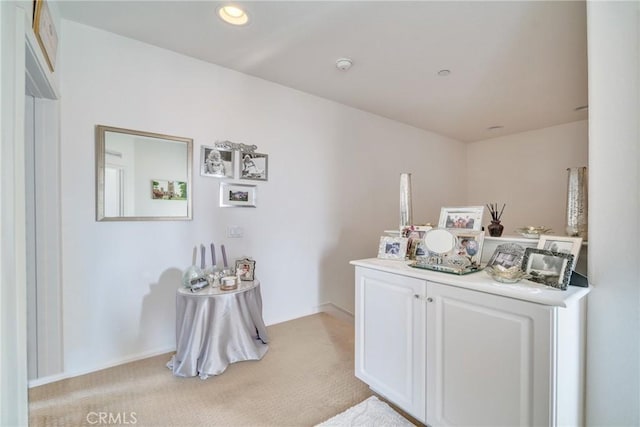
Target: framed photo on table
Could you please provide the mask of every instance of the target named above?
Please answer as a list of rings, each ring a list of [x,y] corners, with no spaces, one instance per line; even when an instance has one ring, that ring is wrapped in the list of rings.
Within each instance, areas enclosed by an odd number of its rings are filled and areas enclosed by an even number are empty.
[[[480,265],[484,238],[484,232],[464,229],[450,229],[449,231],[456,237],[457,241],[454,251],[455,255],[463,257],[469,260],[471,264],[476,267]]]
[[[494,252],[488,262],[486,267],[494,267],[498,265],[507,269],[511,268],[515,266],[521,267],[525,251],[524,247],[520,245],[512,243],[505,243],[497,246]]]
[[[235,261],[235,269],[236,273],[242,281],[251,281],[255,280],[255,261],[248,258],[243,258],[245,259],[240,259]]]
[[[387,259],[401,260],[405,260],[407,253],[408,238],[401,237],[381,236],[380,238],[378,254],[378,258]]]
[[[563,290],[567,289],[570,279],[572,271],[571,267],[573,263],[573,254],[568,254],[555,252],[534,248],[526,248],[524,257],[522,263],[522,270],[531,276],[528,280]]]
[[[440,214],[438,227],[452,229],[464,229],[478,231],[482,230],[482,221],[484,210],[484,206],[472,206],[470,207],[443,207]]]
[[[547,235],[542,234],[540,237],[536,248],[559,253],[572,254],[574,257],[571,267],[572,271],[575,268],[581,248],[582,242],[582,237],[571,237]]]

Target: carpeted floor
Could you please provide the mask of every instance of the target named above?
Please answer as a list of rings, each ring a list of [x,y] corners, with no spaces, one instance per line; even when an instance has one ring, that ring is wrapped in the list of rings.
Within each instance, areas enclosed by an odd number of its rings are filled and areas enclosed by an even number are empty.
[[[31,426],[69,426],[119,424],[134,424],[138,426],[312,426],[328,419],[372,395],[368,387],[354,376],[354,330],[352,324],[322,313],[279,324],[269,327],[270,349],[261,361],[249,361],[232,364],[222,375],[207,379],[174,377],[165,366],[171,354],[162,355],[93,373],[33,388],[29,392]]]

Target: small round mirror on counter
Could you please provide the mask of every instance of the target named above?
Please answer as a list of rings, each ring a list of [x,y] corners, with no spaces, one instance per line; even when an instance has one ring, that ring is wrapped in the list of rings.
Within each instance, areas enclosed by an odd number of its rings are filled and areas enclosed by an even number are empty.
[[[456,247],[457,237],[449,231],[441,228],[438,228],[427,231],[424,238],[424,245],[429,252],[437,254],[445,254],[451,252]]]

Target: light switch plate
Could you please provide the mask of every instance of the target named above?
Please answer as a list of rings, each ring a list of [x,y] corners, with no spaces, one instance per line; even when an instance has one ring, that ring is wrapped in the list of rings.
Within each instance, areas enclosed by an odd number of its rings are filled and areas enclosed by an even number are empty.
[[[239,226],[228,226],[227,229],[227,237],[230,238],[242,238],[244,234],[244,230],[243,227]]]

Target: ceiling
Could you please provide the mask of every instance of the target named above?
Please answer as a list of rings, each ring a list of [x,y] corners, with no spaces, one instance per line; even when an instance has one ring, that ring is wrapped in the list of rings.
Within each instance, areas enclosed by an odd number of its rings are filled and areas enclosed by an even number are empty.
[[[234,27],[217,19],[216,10],[223,2],[197,1],[61,1],[57,2],[62,17],[128,37],[274,82],[462,141],[474,141],[586,119],[588,112],[576,108],[587,104],[587,67],[586,6],[584,1],[513,1],[507,2],[465,1],[273,1],[239,2],[250,15],[250,24],[244,27]],[[351,58],[354,64],[349,71],[338,70],[334,63],[341,57]],[[451,70],[448,76],[438,76],[438,70]]]

